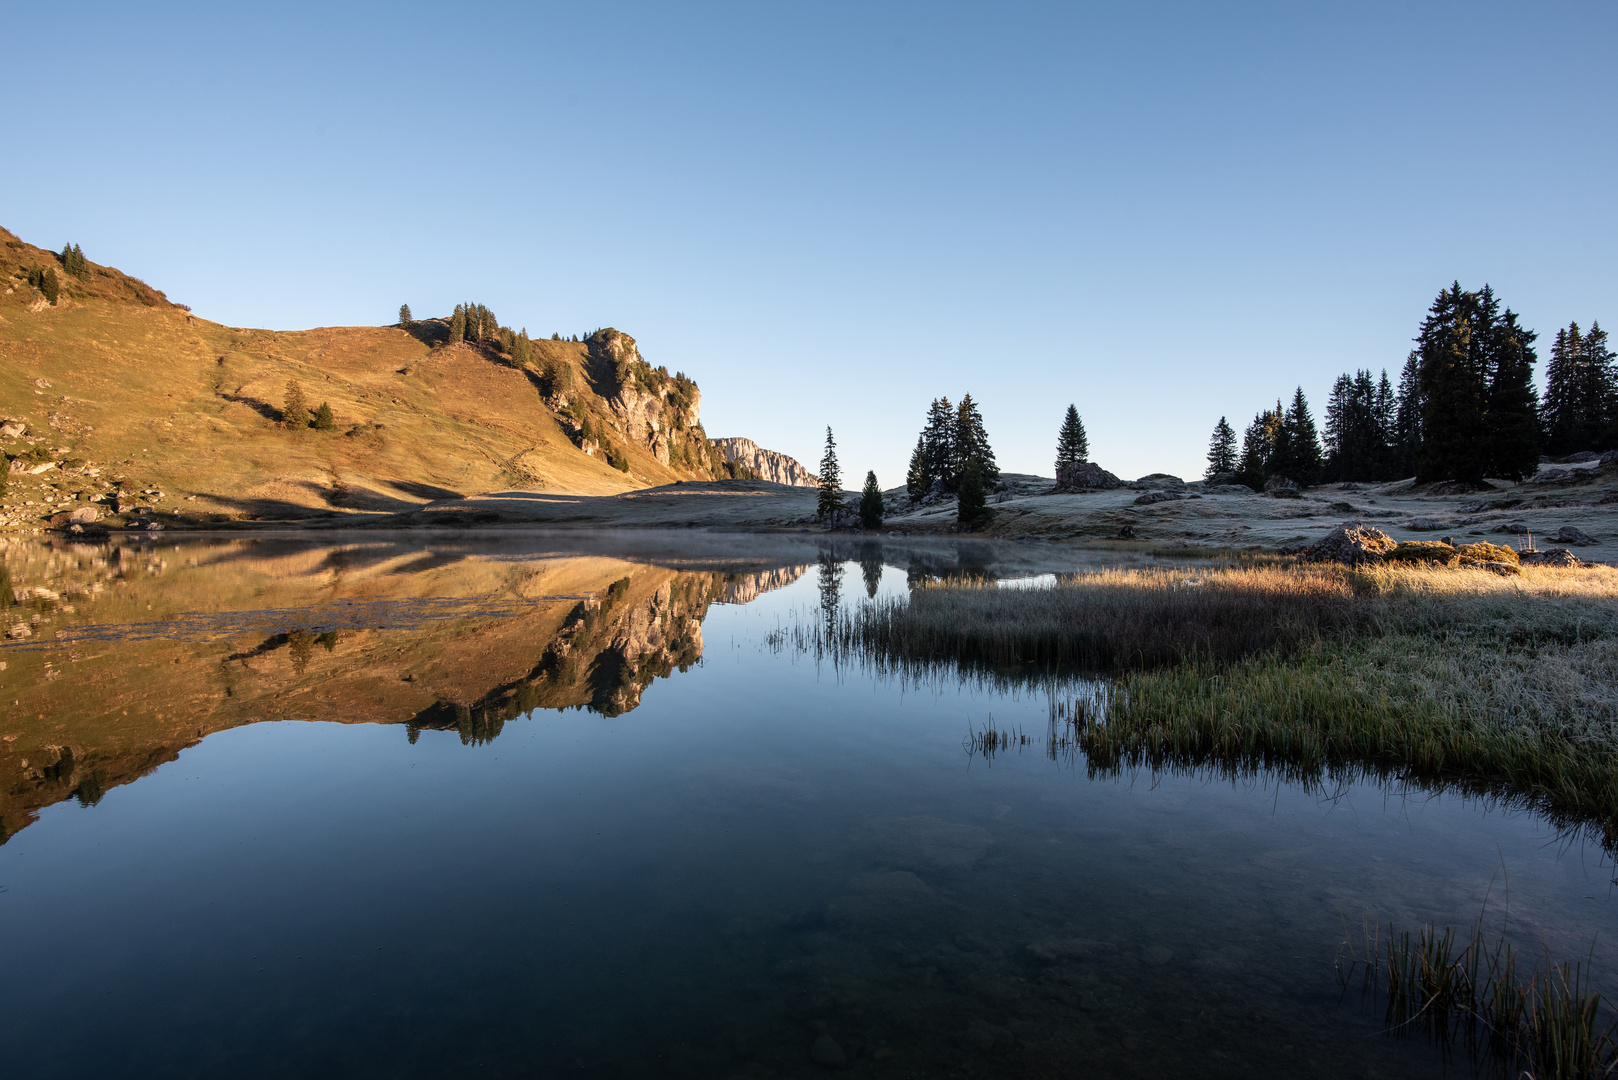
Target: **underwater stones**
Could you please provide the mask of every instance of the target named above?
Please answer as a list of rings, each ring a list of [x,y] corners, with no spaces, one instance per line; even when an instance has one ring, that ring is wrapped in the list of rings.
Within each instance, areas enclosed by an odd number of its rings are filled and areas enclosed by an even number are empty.
[[[847,1066],[848,1058],[843,1049],[829,1033],[821,1032],[810,1046],[810,1058],[818,1064],[835,1068]]]
[[[923,815],[892,819],[877,826],[878,841],[900,865],[928,865],[936,867],[965,867],[977,862],[987,853],[992,839],[988,831],[980,827]]]
[[[1160,944],[1146,947],[1142,950],[1141,957],[1144,962],[1151,966],[1161,966],[1173,959],[1173,951],[1167,947]]]

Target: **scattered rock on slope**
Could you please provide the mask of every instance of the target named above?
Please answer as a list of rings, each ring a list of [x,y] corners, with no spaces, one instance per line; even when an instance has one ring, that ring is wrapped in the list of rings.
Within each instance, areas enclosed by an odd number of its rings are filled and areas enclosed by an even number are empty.
[[[1381,530],[1356,522],[1346,522],[1298,554],[1302,561],[1323,562],[1340,562],[1350,565],[1373,565],[1382,562],[1385,555],[1397,547],[1396,541]]]
[[[1056,481],[1056,492],[1115,489],[1123,486],[1123,480],[1092,462],[1085,461],[1059,469]]]

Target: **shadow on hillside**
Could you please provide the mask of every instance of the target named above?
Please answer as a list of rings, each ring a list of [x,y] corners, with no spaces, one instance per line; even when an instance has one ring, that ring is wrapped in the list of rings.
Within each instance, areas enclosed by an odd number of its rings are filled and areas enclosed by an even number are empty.
[[[390,512],[362,511],[343,509],[331,509],[275,498],[232,498],[216,497],[217,503],[238,515],[236,520],[259,522],[294,521],[309,523],[375,526],[395,521],[395,515]],[[415,510],[416,504],[399,502],[404,511]]]
[[[423,483],[396,479],[382,482],[396,490],[415,497],[431,501],[442,499],[460,499],[465,498],[461,493],[450,489]]]
[[[418,341],[430,347],[447,344],[449,340],[449,325],[447,320],[441,319],[415,320],[403,329]]]
[[[233,403],[245,405],[266,419],[278,423],[283,419],[281,410],[268,403],[255,398],[242,395],[221,392],[217,395],[225,400]]]

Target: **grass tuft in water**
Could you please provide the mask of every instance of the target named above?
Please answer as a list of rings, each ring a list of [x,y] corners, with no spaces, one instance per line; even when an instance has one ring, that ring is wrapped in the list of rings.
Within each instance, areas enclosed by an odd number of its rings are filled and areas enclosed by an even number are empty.
[[[1541,1080],[1596,1080],[1618,1074],[1618,1023],[1610,1006],[1591,989],[1585,964],[1545,962],[1525,971],[1518,951],[1502,938],[1489,942],[1479,922],[1463,942],[1453,927],[1424,926],[1414,935],[1388,926],[1385,940],[1379,929],[1368,931],[1359,950],[1346,941],[1338,965],[1339,979],[1346,989],[1358,973],[1364,993],[1381,1002],[1388,1033],[1400,1036],[1421,1032],[1444,1044],[1462,1043],[1474,1058],[1485,1057],[1507,1074]]]

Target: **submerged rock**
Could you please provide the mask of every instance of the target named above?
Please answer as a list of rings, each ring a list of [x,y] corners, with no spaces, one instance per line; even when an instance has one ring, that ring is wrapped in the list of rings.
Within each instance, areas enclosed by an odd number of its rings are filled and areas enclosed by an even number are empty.
[[[823,1032],[817,1036],[810,1049],[810,1056],[812,1060],[819,1064],[831,1067],[844,1067],[847,1063],[847,1055],[838,1043],[827,1033]]]

